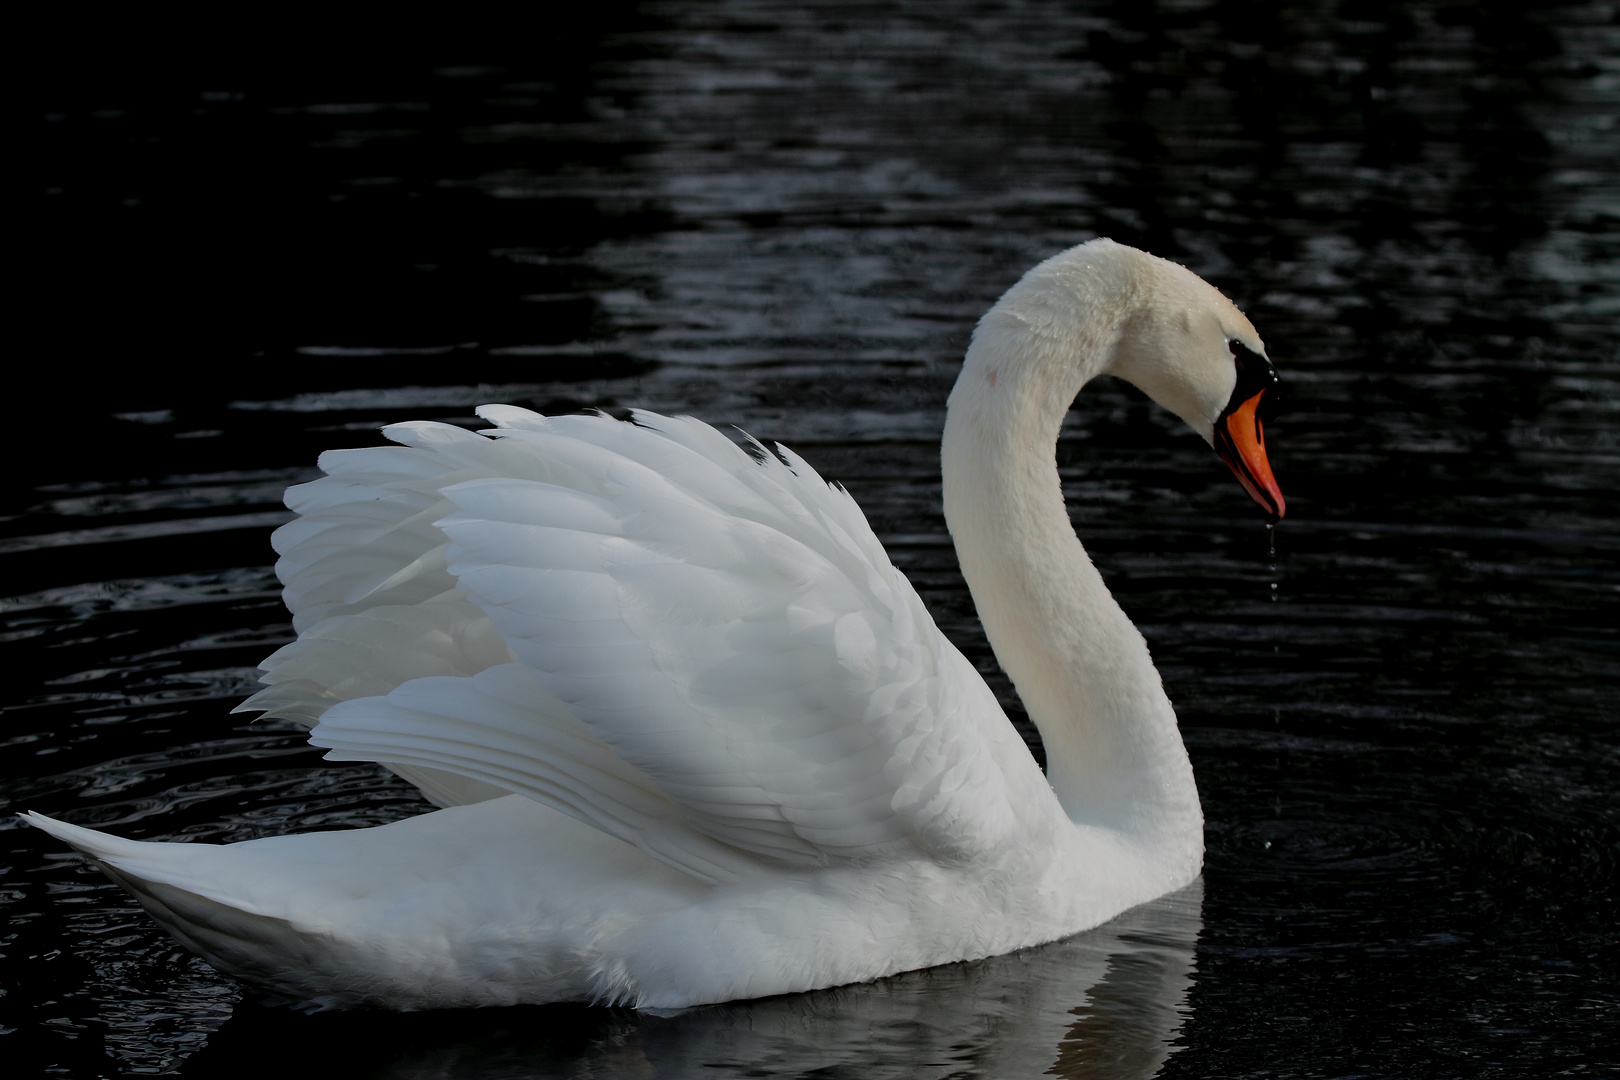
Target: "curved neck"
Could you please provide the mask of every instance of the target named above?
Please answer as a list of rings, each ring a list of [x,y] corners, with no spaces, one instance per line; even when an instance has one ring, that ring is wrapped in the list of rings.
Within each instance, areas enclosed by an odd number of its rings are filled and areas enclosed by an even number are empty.
[[[1136,304],[1135,277],[1118,257],[1063,267],[1042,276],[1053,260],[1027,275],[980,321],[948,406],[942,453],[945,514],[966,579],[997,658],[1011,678],[1046,747],[1048,780],[1072,821],[1139,834],[1186,833],[1191,820],[1202,821],[1192,774],[1174,715],[1142,637],[1112,597],[1075,535],[1063,501],[1055,457],[1057,436],[1068,407],[1084,383],[1105,369]]]

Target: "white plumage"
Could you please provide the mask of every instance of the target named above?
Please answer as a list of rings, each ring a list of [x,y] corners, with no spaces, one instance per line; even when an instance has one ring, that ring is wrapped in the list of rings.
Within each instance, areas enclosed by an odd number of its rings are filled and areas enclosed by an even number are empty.
[[[1100,240],[1037,266],[982,320],[952,401],[944,454],[947,517],[991,639],[1047,742],[1050,777],[1043,776],[977,672],[941,634],[908,581],[893,567],[854,501],[786,448],[744,450],[699,421],[638,413],[631,424],[600,416],[547,418],[508,405],[481,408],[487,432],[416,422],[385,429],[395,446],[323,454],[323,478],[287,492],[298,519],[276,532],[277,569],[300,637],[264,662],[266,688],[242,706],[314,725],[310,738],[334,759],[384,762],[445,809],[375,829],[272,838],[227,846],[130,842],[30,814],[29,820],[94,857],[180,939],[223,969],[300,1002],[404,1008],[583,1000],[668,1008],[826,986],[1036,944],[1087,928],[1195,878],[1202,857],[1201,819],[1184,748],[1147,651],[1073,538],[1057,487],[1052,445],[1069,399],[1095,373],[1138,374],[1140,320],[1173,342],[1174,394],[1138,379],[1208,437],[1235,385],[1229,341],[1262,350],[1251,326],[1222,296],[1183,269]]]

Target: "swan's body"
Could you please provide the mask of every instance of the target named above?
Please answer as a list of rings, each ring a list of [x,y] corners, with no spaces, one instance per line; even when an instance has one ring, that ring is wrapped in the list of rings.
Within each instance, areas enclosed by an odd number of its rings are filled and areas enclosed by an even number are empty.
[[[302,1002],[411,1008],[577,1000],[666,1008],[816,988],[1016,949],[1075,933],[1194,880],[1202,863],[1202,819],[1190,765],[1145,642],[1113,600],[1073,534],[1058,485],[1053,446],[1069,401],[1097,373],[1128,377],[1210,439],[1237,439],[1234,467],[1256,498],[1276,493],[1258,436],[1230,417],[1254,413],[1241,358],[1264,356],[1252,326],[1224,297],[1181,267],[1098,240],[1032,269],[980,323],[949,406],[943,449],[945,515],[988,634],[1047,746],[1044,778],[974,668],[944,639],[851,500],[786,450],[758,461],[703,424],[638,413],[635,424],[487,406],[488,434],[423,423],[387,429],[399,446],[324,455],[325,478],[288,493],[301,518],[277,533],[278,564],[300,639],[265,661],[267,688],[246,705],[315,725],[310,738],[337,759],[383,761],[447,809],[375,829],[271,838],[224,846],[130,842],[34,815],[29,819],[95,858],[181,940],[228,972]]]

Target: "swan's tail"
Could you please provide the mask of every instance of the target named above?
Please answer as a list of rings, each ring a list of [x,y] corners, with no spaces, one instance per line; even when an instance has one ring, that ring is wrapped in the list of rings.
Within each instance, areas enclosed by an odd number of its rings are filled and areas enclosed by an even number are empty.
[[[132,893],[146,911],[184,945],[226,973],[265,986],[291,1000],[319,1006],[323,1003],[296,974],[317,966],[331,943],[324,935],[299,928],[286,919],[255,910],[256,905],[232,893],[228,861],[219,845],[132,841],[29,812],[18,816],[91,858],[111,879]]]

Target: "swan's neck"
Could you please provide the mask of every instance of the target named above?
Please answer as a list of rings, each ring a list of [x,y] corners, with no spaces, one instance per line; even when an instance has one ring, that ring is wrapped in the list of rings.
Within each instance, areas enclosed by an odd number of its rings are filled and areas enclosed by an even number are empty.
[[[1033,271],[981,320],[949,403],[942,453],[945,513],[965,577],[997,658],[1013,682],[1044,743],[1050,783],[1071,820],[1149,837],[1201,835],[1198,797],[1174,715],[1143,638],[1114,600],[1074,534],[1063,500],[1055,457],[1058,433],[1068,407],[1084,383],[1104,369],[1128,322],[1135,297],[1133,275],[1116,264],[1070,266],[1045,282]]]

